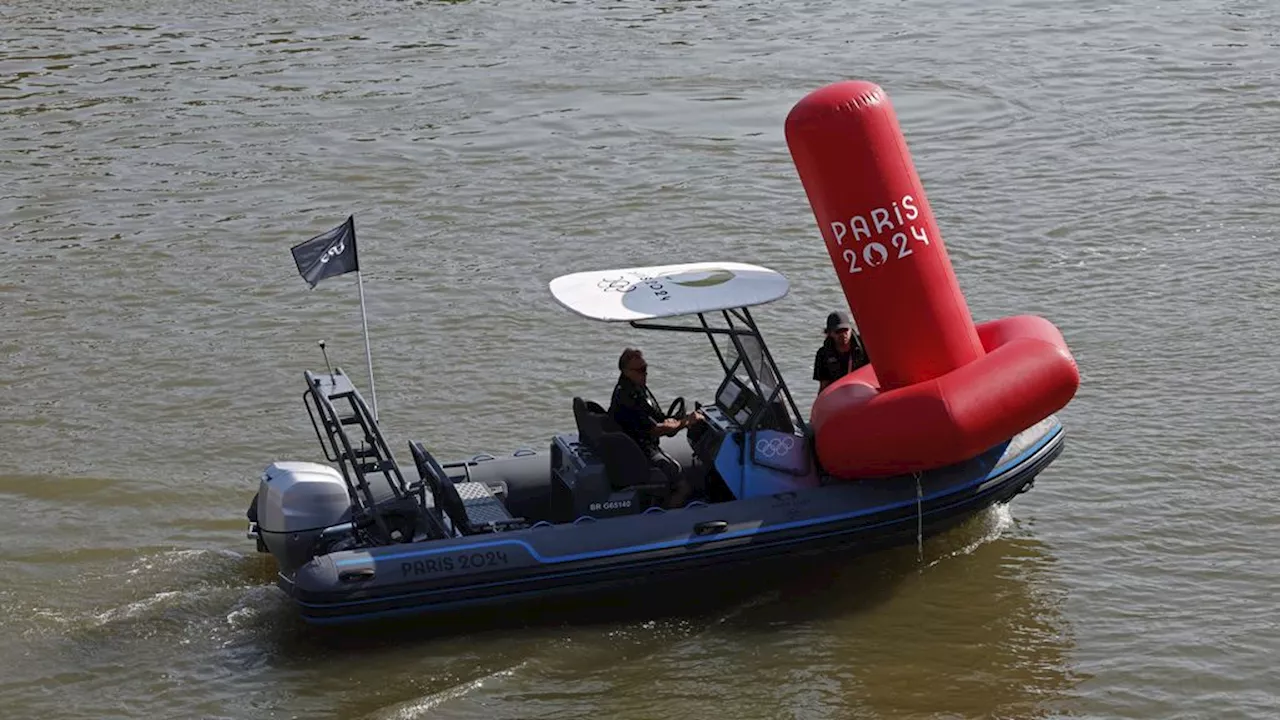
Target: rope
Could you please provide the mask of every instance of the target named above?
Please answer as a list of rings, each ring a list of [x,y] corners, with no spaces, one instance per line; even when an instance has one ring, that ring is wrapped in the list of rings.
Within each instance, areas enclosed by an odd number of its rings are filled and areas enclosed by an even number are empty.
[[[917,533],[917,562],[923,564],[923,526],[922,503],[922,496],[921,473],[917,471],[913,473],[916,485]]]

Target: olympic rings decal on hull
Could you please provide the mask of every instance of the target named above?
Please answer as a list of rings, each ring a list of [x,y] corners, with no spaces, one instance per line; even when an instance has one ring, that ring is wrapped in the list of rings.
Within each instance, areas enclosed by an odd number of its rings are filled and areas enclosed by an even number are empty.
[[[783,436],[779,437],[763,438],[757,440],[755,447],[756,456],[768,459],[772,459],[784,457],[790,455],[795,445],[795,438],[792,436]]]

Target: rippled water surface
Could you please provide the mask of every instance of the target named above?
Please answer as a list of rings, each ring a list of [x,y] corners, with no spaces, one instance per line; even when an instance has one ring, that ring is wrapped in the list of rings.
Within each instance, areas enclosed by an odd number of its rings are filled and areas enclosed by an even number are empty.
[[[1273,598],[1280,570],[1276,438],[1280,182],[1280,9],[1268,2],[867,2],[285,2],[25,1],[0,6],[0,630],[0,716],[18,718],[686,718],[1274,717],[1280,714],[1280,632]],[[863,558],[728,602],[672,615],[427,637],[320,638],[299,623],[272,582],[273,568],[244,538],[242,517],[261,468],[277,457],[312,458],[314,440],[300,401],[302,370],[323,365],[315,341],[327,338],[331,358],[363,377],[363,343],[355,281],[346,276],[307,291],[288,255],[289,247],[356,214],[381,417],[396,448],[417,437],[446,457],[540,446],[571,423],[571,396],[607,397],[619,348],[642,343],[661,394],[706,398],[717,368],[700,341],[582,322],[551,302],[545,283],[571,270],[724,258],[769,265],[791,278],[791,295],[756,314],[803,407],[814,397],[809,372],[823,316],[843,300],[781,134],[786,111],[808,91],[847,77],[878,81],[892,98],[975,318],[1038,312],[1062,328],[1082,368],[1083,387],[1062,415],[1070,446],[1031,492],[924,546]]]

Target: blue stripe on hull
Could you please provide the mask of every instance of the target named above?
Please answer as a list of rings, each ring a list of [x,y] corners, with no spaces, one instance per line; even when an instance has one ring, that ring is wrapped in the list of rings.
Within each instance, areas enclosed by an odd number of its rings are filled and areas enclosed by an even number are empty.
[[[761,541],[722,549],[710,548],[693,555],[671,556],[576,570],[543,572],[520,578],[357,600],[323,603],[297,602],[306,621],[317,624],[335,624],[430,612],[445,612],[488,604],[522,601],[556,593],[591,590],[587,583],[566,586],[558,580],[615,574],[616,578],[590,582],[594,584],[620,584],[635,576],[638,570],[647,571],[660,566],[698,566],[736,556],[743,562],[807,544],[836,546],[832,539],[862,534],[898,525],[915,533],[914,501],[887,505],[702,538],[695,538],[544,558],[527,543],[515,539],[450,547],[449,552],[514,544],[522,546],[543,563],[548,565],[604,559],[630,553],[649,552],[749,536]],[[1042,457],[1035,457],[1063,434],[1060,425],[1015,458],[970,483],[928,496],[924,500],[937,500],[951,495],[963,498],[929,510],[925,519],[928,526],[948,525],[1020,491],[1060,452],[1060,444]],[[788,531],[838,523],[903,509],[912,509],[910,518],[894,517],[878,522],[783,536]],[[505,587],[503,591],[464,599],[431,601],[433,596],[492,590]],[[419,550],[380,556],[380,560],[420,558],[436,554],[438,550]],[[550,587],[519,589],[520,585],[550,582]],[[393,605],[384,609],[358,611],[370,605]],[[894,532],[880,534],[881,539],[896,537]],[[413,604],[393,607],[407,601]],[[965,495],[976,488],[976,494]]]
[[[894,503],[837,514],[747,529],[700,538],[687,538],[566,555],[544,556],[528,542],[518,539],[502,539],[436,549],[421,549],[377,556],[378,561],[421,559],[441,554],[472,550],[491,549],[514,545],[522,548],[539,562],[548,565],[606,558],[652,551],[766,534],[839,522],[863,516],[869,516],[896,509],[915,508],[914,500],[904,503]],[[924,496],[922,502],[926,503],[948,495],[956,494],[992,481],[1033,456],[1062,433],[1061,425],[1054,432],[1049,434],[1012,460],[969,484]],[[338,567],[367,564],[367,558],[356,558],[334,562]]]

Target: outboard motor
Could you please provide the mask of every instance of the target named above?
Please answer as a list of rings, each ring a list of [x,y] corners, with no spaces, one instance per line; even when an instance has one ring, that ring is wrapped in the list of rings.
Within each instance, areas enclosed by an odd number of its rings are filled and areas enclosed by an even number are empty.
[[[341,474],[332,467],[309,462],[284,461],[271,464],[262,474],[257,499],[256,518],[258,537],[277,561],[281,573],[288,574],[314,558],[317,542],[327,528],[337,532],[339,526],[351,521],[351,505],[347,486]]]

